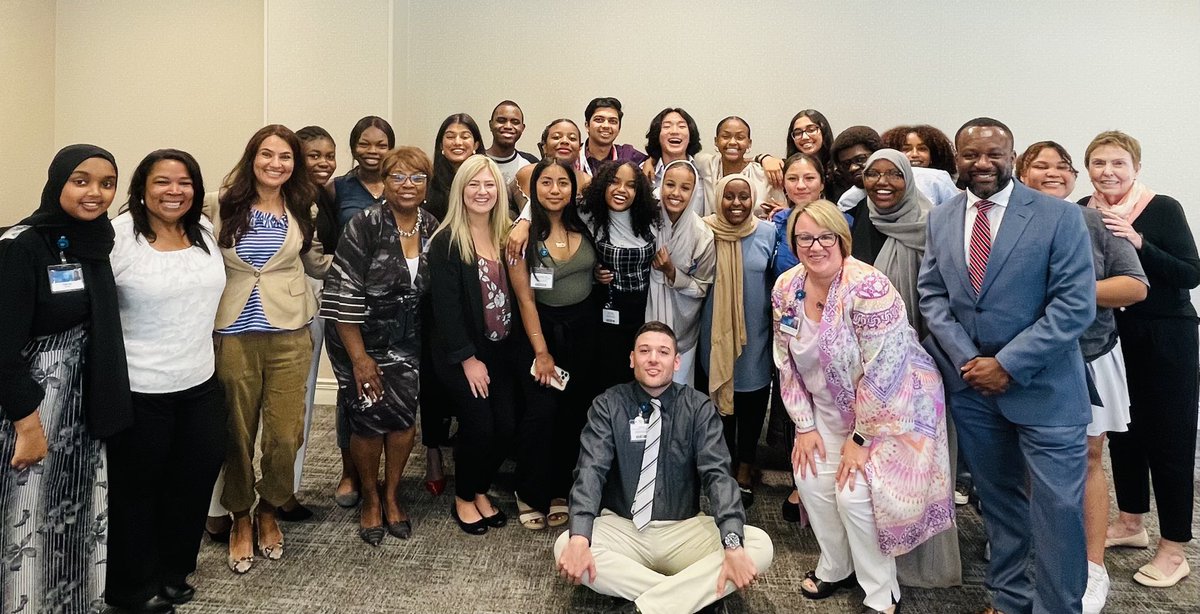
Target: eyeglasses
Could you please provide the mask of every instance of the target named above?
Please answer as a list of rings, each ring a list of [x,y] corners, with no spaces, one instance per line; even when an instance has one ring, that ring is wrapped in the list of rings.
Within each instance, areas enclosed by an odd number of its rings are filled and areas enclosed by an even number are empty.
[[[902,181],[904,180],[904,176],[902,172],[896,169],[890,169],[892,170],[882,171],[870,170],[864,171],[863,176],[865,180],[877,181],[882,178],[889,178],[889,179]]]
[[[805,135],[809,136],[811,138],[817,136],[821,131],[821,127],[816,124],[811,124],[803,128],[794,128],[791,134],[793,139],[798,139]]]
[[[423,185],[428,180],[428,176],[422,173],[407,175],[398,173],[388,174],[387,178],[390,183],[396,186],[402,185],[406,180],[410,180],[415,185]]]
[[[862,154],[848,160],[839,160],[837,164],[842,168],[848,169],[856,167],[861,167],[865,166],[870,157],[868,154]]]
[[[839,236],[833,233],[824,233],[817,236],[805,234],[798,234],[794,236],[795,241],[797,248],[811,248],[815,243],[819,243],[822,247],[832,247],[837,244],[839,240]]]

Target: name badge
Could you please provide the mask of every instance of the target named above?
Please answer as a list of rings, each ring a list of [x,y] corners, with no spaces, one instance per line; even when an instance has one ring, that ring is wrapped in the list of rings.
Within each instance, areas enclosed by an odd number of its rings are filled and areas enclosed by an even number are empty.
[[[85,290],[85,284],[81,265],[77,263],[64,263],[57,265],[51,265],[47,267],[50,289],[53,294]]]
[[[792,315],[784,315],[780,321],[780,330],[788,335],[795,336],[798,334],[799,330],[796,316]]]
[[[648,436],[649,424],[640,415],[629,421],[630,429],[630,442],[645,442]]]
[[[620,314],[618,310],[607,308],[602,309],[602,319],[603,323],[614,325],[620,325]]]
[[[536,289],[553,289],[553,269],[546,267],[533,267],[531,270],[531,288]]]

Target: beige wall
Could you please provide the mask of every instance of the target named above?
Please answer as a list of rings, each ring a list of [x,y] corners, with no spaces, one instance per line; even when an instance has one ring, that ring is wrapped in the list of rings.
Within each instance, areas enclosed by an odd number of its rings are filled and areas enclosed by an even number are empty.
[[[53,136],[55,116],[54,99],[55,71],[55,4],[42,0],[0,0],[0,226],[8,226],[21,219],[37,207],[48,164],[55,151]]]
[[[186,150],[199,160],[211,190],[216,187],[238,158],[248,137],[263,124],[263,4],[238,0],[206,0],[202,2],[161,2],[154,0],[58,0],[54,143],[91,142],[108,148],[117,158],[122,178],[117,204],[124,202],[127,179],[143,156],[154,149],[170,147]]]

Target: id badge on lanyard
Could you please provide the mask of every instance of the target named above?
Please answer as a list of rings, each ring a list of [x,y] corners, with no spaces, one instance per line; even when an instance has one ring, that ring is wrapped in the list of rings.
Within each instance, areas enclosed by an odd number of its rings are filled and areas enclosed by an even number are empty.
[[[82,266],[78,263],[70,263],[66,261],[65,251],[69,246],[69,242],[65,236],[60,236],[57,243],[60,255],[60,264],[47,266],[47,271],[51,294],[57,294],[81,291],[86,289]]]

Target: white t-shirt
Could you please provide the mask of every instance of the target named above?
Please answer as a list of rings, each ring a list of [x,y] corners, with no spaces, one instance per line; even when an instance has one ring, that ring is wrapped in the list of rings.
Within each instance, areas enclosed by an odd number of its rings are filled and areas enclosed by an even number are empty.
[[[160,394],[185,390],[207,381],[214,373],[213,330],[217,308],[225,283],[225,272],[221,253],[212,234],[212,223],[202,217],[203,234],[209,253],[196,246],[181,250],[165,252],[156,251],[144,236],[135,236],[133,221],[129,213],[124,213],[112,221],[116,233],[114,248],[110,257],[117,288],[131,390],[140,393]]]

